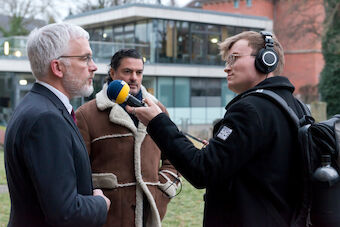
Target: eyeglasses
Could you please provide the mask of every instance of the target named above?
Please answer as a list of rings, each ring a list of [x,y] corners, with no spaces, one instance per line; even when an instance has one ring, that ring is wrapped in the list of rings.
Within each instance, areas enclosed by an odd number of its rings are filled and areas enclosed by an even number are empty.
[[[230,54],[227,58],[226,60],[226,64],[224,65],[228,66],[232,66],[236,61],[237,59],[237,57],[250,56],[257,56],[253,54],[249,55],[234,54]]]
[[[92,55],[87,54],[89,55],[77,56],[66,56],[62,55],[64,56],[59,56],[57,59],[57,60],[61,58],[79,58],[79,60],[83,61],[84,63],[85,61],[88,66],[90,62],[93,61]]]

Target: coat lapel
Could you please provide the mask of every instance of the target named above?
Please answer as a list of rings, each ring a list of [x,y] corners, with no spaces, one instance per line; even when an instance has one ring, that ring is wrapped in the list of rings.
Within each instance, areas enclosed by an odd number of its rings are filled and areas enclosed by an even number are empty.
[[[81,142],[81,143],[85,150],[86,150],[86,147],[82,137],[80,133],[78,128],[73,120],[72,116],[69,114],[65,106],[57,96],[51,91],[47,88],[42,85],[35,83],[32,88],[32,92],[38,93],[43,96],[47,97],[56,107],[61,113],[61,114],[65,119],[71,126],[74,130]]]

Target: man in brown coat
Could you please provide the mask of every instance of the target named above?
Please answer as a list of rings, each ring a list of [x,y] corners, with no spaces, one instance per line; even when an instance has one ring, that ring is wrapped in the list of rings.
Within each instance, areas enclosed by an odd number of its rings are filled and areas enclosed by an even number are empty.
[[[90,158],[92,169],[94,187],[102,189],[104,193],[111,201],[111,205],[105,226],[156,226],[161,226],[161,221],[165,215],[167,205],[171,197],[175,196],[179,178],[179,174],[167,159],[163,158],[159,149],[147,133],[146,128],[135,116],[127,113],[124,104],[118,105],[107,98],[107,86],[114,79],[124,80],[130,87],[130,94],[141,100],[145,98],[150,99],[158,105],[163,112],[167,113],[166,108],[141,85],[142,81],[144,64],[143,60],[137,51],[132,49],[118,51],[112,58],[108,81],[103,86],[102,90],[97,94],[95,99],[81,106],[76,112],[77,124],[86,144]]]

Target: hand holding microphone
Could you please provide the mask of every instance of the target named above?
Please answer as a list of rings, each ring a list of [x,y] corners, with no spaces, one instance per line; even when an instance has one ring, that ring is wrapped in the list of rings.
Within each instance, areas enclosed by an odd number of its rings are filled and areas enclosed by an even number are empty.
[[[129,106],[137,107],[141,107],[145,106],[144,103],[139,100],[133,96],[129,94],[130,88],[128,84],[125,81],[121,80],[113,80],[109,85],[107,89],[107,94],[108,98],[118,104],[121,104],[126,102]]]
[[[144,100],[147,105],[147,107],[141,107],[135,108],[137,107],[132,107],[128,105],[126,107],[127,112],[134,114],[139,120],[141,122],[146,126],[149,124],[150,120],[151,120],[163,111],[159,108],[160,107],[150,100],[146,98],[145,100]]]
[[[145,103],[149,106],[145,107],[144,103],[139,100],[133,96],[129,94],[130,88],[126,82],[121,80],[113,80],[109,85],[107,89],[107,94],[108,98],[118,104],[127,103],[126,110],[130,113],[136,116],[143,124],[147,126],[150,120],[154,118],[157,115],[162,112],[160,108],[154,103],[151,100],[145,99]]]

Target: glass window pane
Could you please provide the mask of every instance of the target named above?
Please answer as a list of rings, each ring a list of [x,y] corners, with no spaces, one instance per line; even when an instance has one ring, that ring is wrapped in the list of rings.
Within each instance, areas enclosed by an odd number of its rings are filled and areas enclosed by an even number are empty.
[[[192,34],[192,62],[195,63],[203,63],[204,61],[204,46],[205,48],[204,41],[204,36],[206,35],[196,33],[194,34]]]
[[[207,26],[207,31],[210,33],[219,33],[219,26],[213,25],[207,25],[206,28]]]
[[[191,107],[206,107],[206,97],[204,96],[192,96],[191,99]],[[202,115],[202,112],[201,113]]]
[[[248,29],[244,27],[235,27],[235,34],[238,34],[244,31],[247,31]]]
[[[102,37],[103,42],[104,41],[111,42],[113,39],[113,31],[111,26],[107,26],[109,27],[105,27],[104,30]]]
[[[191,96],[205,96],[206,94],[206,90],[205,88],[206,84],[205,84],[206,82],[204,78],[191,78]]]
[[[13,93],[15,92],[12,85],[13,81],[12,78],[14,77],[12,73],[4,72],[0,72],[0,125],[7,125],[8,120],[10,119],[11,113],[14,107],[13,98]],[[33,78],[32,74],[31,77]]]
[[[225,26],[221,27],[221,40],[223,41],[227,38],[231,36],[236,34],[235,31],[235,27],[229,26]]]
[[[160,101],[166,106],[164,107],[174,107],[174,102],[173,97],[174,93],[173,86],[173,78],[169,77],[159,77],[158,80],[157,92],[158,96],[157,96]]]
[[[157,33],[157,53],[158,61],[156,62],[166,63],[173,62],[173,56],[174,46],[175,46],[173,38],[175,32],[174,21],[163,20],[159,20],[156,33]]]
[[[217,78],[192,78],[191,81],[191,107],[221,107],[222,98],[221,97],[221,79]]]
[[[211,79],[203,79],[204,87],[204,89],[206,89],[205,95],[208,96],[218,96],[218,98],[221,94],[221,88],[220,83],[221,85],[221,79],[213,78]]]
[[[192,23],[191,30],[192,28],[192,31],[200,32],[204,32],[206,30],[206,26],[203,24],[196,23]]]
[[[114,33],[122,33],[123,31],[123,26],[118,26],[114,27],[114,31],[113,29]]]
[[[124,41],[124,35],[122,34],[116,34],[115,36],[114,34],[113,41],[119,43],[123,43]]]
[[[103,30],[102,28],[96,28],[98,29],[94,29],[92,35],[91,40],[96,41],[100,41],[102,40]]]
[[[157,96],[156,91],[156,77],[148,76],[144,76],[143,79],[142,83],[143,85],[149,93],[155,96]]]
[[[135,43],[134,40],[135,42],[134,38],[134,34],[132,33],[125,33],[124,38],[124,42],[128,44],[132,44]]]
[[[239,0],[234,0],[234,8],[239,8]]]
[[[141,43],[143,44],[148,43],[149,39],[148,40],[147,25],[146,21],[141,21],[143,22],[137,22],[135,27],[135,31],[136,43]]]
[[[189,63],[190,60],[189,55],[189,45],[190,41],[189,36],[189,23],[187,22],[179,22],[179,20],[176,24],[177,32],[176,36],[177,35],[176,39],[177,45],[175,45],[175,54],[176,62],[181,63]]]
[[[150,57],[150,34],[148,31],[149,25],[148,27],[149,22],[145,21],[139,21],[141,22],[137,22],[135,26],[135,43],[138,44],[135,48],[146,60],[147,61],[149,61]]]
[[[219,54],[219,50],[218,43],[220,40],[220,36],[218,35],[208,35],[208,46],[207,55],[207,59],[206,63],[210,65],[216,65],[221,63],[221,58]]]
[[[134,24],[128,24],[124,26],[124,32],[133,31],[134,29]]]
[[[190,105],[190,79],[188,78],[184,78],[176,77],[175,80],[175,93],[174,91],[175,97],[175,107],[189,107]]]
[[[158,35],[157,29],[158,27],[159,20],[155,19],[153,19],[149,21],[148,26],[148,31],[150,34],[150,63],[154,63],[157,62],[157,48],[159,44],[159,40],[157,39]]]
[[[173,51],[175,45],[176,47],[176,43],[174,43],[174,39],[173,39],[175,31],[174,21],[167,21],[166,26],[166,56],[172,58],[173,56]]]
[[[206,97],[206,103],[207,103],[206,107],[220,107],[221,103],[221,97],[219,96],[212,96],[210,97]]]

